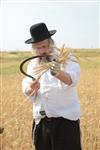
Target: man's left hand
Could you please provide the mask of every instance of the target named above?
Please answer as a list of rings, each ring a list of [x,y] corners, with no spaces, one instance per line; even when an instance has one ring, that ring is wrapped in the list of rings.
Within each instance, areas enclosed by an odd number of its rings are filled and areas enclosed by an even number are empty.
[[[55,61],[53,61],[53,63],[50,69],[52,75],[55,76],[59,73],[61,68],[61,64]]]

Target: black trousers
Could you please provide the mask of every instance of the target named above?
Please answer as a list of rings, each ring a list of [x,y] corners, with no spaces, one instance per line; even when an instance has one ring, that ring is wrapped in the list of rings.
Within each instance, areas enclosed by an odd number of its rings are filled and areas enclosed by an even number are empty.
[[[42,118],[40,122],[36,127],[34,131],[34,127],[35,123],[33,126],[34,134],[34,140],[35,150],[81,150],[80,132],[80,129],[79,120],[75,121],[70,121],[72,120],[65,119],[61,117],[57,118],[49,118],[45,117],[43,120]]]

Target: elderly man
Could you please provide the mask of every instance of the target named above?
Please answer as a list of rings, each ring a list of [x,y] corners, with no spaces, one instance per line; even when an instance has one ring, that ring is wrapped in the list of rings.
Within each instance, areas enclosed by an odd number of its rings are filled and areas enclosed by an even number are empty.
[[[31,38],[24,42],[31,45],[32,43],[32,47],[35,51],[37,55],[45,56],[44,57],[35,59],[30,62],[27,69],[27,73],[31,75],[37,79],[35,80],[30,79],[32,78],[26,77],[24,78],[22,82],[22,89],[24,94],[31,100],[32,100],[33,106],[33,128],[32,133],[33,137],[33,141],[36,150],[81,150],[80,133],[80,126],[79,122],[80,118],[80,106],[76,89],[76,87],[80,77],[80,67],[75,57],[70,54],[68,55],[69,59],[66,60],[65,64],[61,68],[61,64],[56,61],[58,54],[55,47],[55,43],[53,39],[50,37],[53,36],[56,32],[56,30],[51,30],[49,31],[45,23],[39,23],[30,27]],[[54,62],[50,69],[43,74],[40,79],[33,71],[33,68],[37,66],[43,62],[43,63],[52,62],[50,61],[54,61]],[[46,55],[50,53],[52,52],[52,55],[48,56]]]

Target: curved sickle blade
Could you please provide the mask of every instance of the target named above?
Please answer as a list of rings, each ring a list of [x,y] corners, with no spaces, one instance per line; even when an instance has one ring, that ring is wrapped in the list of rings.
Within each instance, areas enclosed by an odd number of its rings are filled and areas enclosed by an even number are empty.
[[[20,67],[20,71],[25,75],[31,78],[33,79],[31,80],[37,80],[35,78],[28,74],[23,70],[23,65],[28,61],[32,59],[38,58],[45,57],[45,55],[43,56],[33,56],[28,58],[21,62]]]

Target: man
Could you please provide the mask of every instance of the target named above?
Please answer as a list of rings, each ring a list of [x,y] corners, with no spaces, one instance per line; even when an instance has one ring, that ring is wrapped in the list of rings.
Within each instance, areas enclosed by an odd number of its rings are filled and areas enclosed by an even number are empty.
[[[27,73],[31,75],[37,79],[34,82],[31,78],[27,77],[23,79],[22,84],[22,88],[23,92],[28,98],[32,100],[33,104],[33,119],[34,117],[33,129],[32,134],[33,132],[33,140],[35,145],[35,149],[38,150],[81,150],[80,135],[80,127],[79,123],[80,115],[80,107],[77,94],[76,87],[80,77],[80,69],[79,65],[76,61],[75,57],[71,55],[67,56],[69,57],[66,61],[62,68],[61,64],[56,62],[56,58],[58,57],[58,54],[55,48],[55,44],[51,36],[55,34],[57,30],[53,30],[49,31],[45,23],[39,23],[32,26],[31,26],[30,31],[31,35],[31,38],[24,43],[31,44],[37,55],[45,56],[45,57],[36,59],[31,61],[28,66]],[[47,71],[40,77],[33,72],[33,68],[44,62],[46,63],[52,61],[54,62],[50,69]],[[48,56],[46,55],[51,52],[52,52],[53,56]]]

